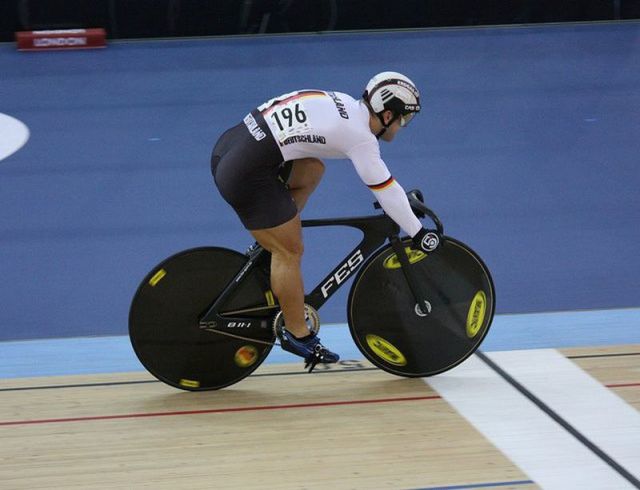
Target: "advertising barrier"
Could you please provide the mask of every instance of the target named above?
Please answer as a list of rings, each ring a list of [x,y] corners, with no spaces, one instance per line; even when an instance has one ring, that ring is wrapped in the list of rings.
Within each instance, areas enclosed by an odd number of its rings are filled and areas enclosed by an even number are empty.
[[[104,28],[90,28],[86,29],[45,30],[33,31],[26,31],[16,32],[17,49],[21,51],[37,51],[102,48],[106,47],[106,34]]]

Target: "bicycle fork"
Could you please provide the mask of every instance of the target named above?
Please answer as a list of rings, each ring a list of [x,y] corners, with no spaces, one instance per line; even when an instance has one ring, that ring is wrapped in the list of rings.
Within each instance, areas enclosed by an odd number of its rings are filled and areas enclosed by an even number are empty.
[[[415,274],[412,269],[409,259],[404,246],[402,242],[397,235],[390,237],[391,245],[397,256],[403,273],[416,302],[416,315],[425,316],[431,311],[431,304],[427,296],[420,283],[416,278]]]
[[[405,249],[400,239],[396,236],[389,238],[392,246],[401,264],[401,268],[416,302],[416,308],[415,313],[421,316],[425,316],[431,312],[432,306],[427,295],[411,266]],[[457,337],[465,341],[469,340],[464,333],[446,323],[444,327]],[[459,325],[464,325],[465,318],[459,316],[454,312],[453,314]]]

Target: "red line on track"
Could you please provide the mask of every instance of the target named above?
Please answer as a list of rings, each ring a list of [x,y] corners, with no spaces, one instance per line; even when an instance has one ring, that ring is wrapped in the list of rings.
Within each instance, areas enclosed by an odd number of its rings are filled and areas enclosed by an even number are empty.
[[[605,385],[606,387],[611,388],[629,387],[640,386],[640,383],[625,383],[621,384],[611,384]]]
[[[440,396],[435,395],[433,396],[425,396],[361,400],[310,403],[281,405],[226,408],[182,411],[141,413],[114,415],[94,416],[67,418],[26,420],[16,421],[0,422],[0,426],[25,425],[90,421],[152,417],[222,413],[226,413],[267,410],[277,410],[299,408],[307,408],[333,406],[384,403],[414,401],[440,399]]]

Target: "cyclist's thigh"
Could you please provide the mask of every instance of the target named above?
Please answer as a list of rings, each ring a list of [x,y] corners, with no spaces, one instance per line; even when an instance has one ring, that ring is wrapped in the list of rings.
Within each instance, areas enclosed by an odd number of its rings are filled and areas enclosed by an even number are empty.
[[[303,252],[302,230],[300,216],[296,215],[291,219],[280,225],[271,228],[263,229],[251,230],[251,233],[254,237],[263,247],[271,252],[278,252],[301,256]]]
[[[292,189],[310,187],[315,188],[323,176],[325,167],[323,162],[319,159],[315,158],[305,158],[291,161],[291,168],[287,182]]]

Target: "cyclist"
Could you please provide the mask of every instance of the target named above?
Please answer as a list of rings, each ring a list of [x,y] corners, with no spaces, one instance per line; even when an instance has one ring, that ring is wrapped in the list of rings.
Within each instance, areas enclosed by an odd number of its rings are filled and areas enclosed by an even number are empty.
[[[283,349],[305,358],[308,364],[337,362],[340,357],[321,344],[316,334],[310,333],[305,321],[303,280],[301,273],[303,246],[300,213],[322,177],[325,168],[322,159],[350,159],[362,181],[371,189],[383,209],[413,240],[416,247],[428,251],[433,250],[432,236],[421,224],[412,211],[404,190],[394,179],[380,155],[379,139],[390,142],[401,128],[406,126],[420,109],[420,92],[409,78],[397,72],[383,72],[374,76],[367,84],[362,99],[357,100],[344,93],[320,90],[299,90],[269,100],[245,116],[243,122],[225,132],[214,146],[211,161],[212,174],[222,197],[233,207],[243,224],[259,244],[271,253],[271,286],[283,312],[285,327],[278,335]]]

